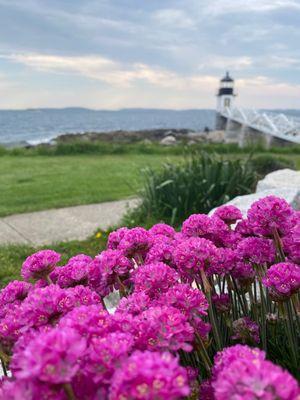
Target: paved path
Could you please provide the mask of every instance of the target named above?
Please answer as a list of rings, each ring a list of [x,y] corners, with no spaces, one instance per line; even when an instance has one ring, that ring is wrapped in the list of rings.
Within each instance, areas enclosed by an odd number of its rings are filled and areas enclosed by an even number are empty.
[[[96,204],[54,209],[31,213],[19,214],[6,217],[0,219],[0,245],[9,244],[15,244],[46,245],[58,242],[72,240],[83,240],[90,236],[95,230],[99,228],[104,230],[118,223],[126,210],[126,208],[136,204],[136,200],[123,200]]]

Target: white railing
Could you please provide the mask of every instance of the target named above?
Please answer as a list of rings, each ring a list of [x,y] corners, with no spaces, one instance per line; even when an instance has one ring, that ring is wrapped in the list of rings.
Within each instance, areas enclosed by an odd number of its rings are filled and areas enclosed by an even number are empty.
[[[255,110],[243,109],[235,107],[230,108],[225,108],[221,111],[221,115],[226,118],[263,133],[269,135],[285,140],[295,143],[300,143],[300,122],[293,118],[282,114],[268,113]]]

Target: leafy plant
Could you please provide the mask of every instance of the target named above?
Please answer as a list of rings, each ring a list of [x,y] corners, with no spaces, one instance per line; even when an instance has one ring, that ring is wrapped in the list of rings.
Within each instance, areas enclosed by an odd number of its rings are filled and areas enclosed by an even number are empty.
[[[263,155],[259,155],[251,159],[251,163],[254,169],[259,175],[264,176],[269,173],[280,169],[288,168],[295,169],[295,163],[291,160],[287,159],[283,157],[275,157],[271,155],[265,154]]]
[[[235,196],[250,193],[256,184],[256,175],[249,161],[223,159],[215,154],[210,155],[202,152],[186,156],[183,162],[179,164],[166,163],[160,171],[149,167],[143,171],[144,186],[140,193],[140,204],[133,210],[127,213],[124,221],[128,224],[145,224],[161,220],[178,226],[190,213],[206,213],[215,207],[223,204]]]

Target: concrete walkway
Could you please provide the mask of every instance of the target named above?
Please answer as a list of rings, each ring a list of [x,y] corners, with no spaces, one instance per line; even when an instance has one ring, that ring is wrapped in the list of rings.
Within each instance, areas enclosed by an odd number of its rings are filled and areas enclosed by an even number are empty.
[[[120,222],[120,220],[127,208],[136,204],[136,199],[131,200],[124,200],[87,205],[48,210],[44,211],[14,215],[2,218],[0,218],[0,245],[11,244],[27,244],[35,246],[42,245],[49,245],[57,242],[73,240],[83,240],[87,238],[99,228],[104,230]]]

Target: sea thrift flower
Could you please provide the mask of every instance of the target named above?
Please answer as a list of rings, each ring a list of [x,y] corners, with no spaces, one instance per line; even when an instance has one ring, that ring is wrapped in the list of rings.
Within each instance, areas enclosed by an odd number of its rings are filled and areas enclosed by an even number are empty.
[[[22,266],[21,273],[22,277],[26,280],[33,278],[34,279],[46,278],[55,267],[60,260],[61,256],[54,251],[50,250],[42,250],[30,256],[26,259]]]
[[[143,292],[149,296],[150,298],[154,298],[158,296],[162,293],[168,290],[168,288],[172,286],[178,282],[179,277],[177,273],[174,269],[163,263],[156,263],[152,264],[146,264],[139,267],[134,273],[132,277],[135,292]]]
[[[249,237],[241,240],[237,246],[236,251],[240,258],[244,260],[245,262],[249,262],[253,264],[258,264],[271,263],[275,261],[275,257],[276,253],[274,245],[272,240],[263,238],[253,237]]]
[[[192,214],[188,219],[183,222],[181,231],[185,236],[190,237],[204,237],[209,234],[210,228],[210,217],[205,214]]]
[[[76,331],[66,328],[64,329],[54,329],[46,333],[39,333],[36,338],[32,340],[23,352],[14,354],[12,361],[15,377],[22,379],[30,379],[35,378],[41,381],[53,384],[57,384],[70,382],[80,368],[79,360],[84,354],[86,350],[86,341]]]
[[[191,351],[192,347],[189,343],[193,341],[193,337],[194,331],[191,325],[187,321],[189,320],[178,309],[168,306],[164,306],[160,307],[151,307],[136,317],[134,329],[136,330],[136,347],[142,350],[146,350],[150,349],[154,351],[159,350],[164,350],[177,351],[181,349],[187,351]]]
[[[283,238],[282,243],[283,241],[284,250],[288,255],[289,259],[294,262],[300,264],[300,220],[293,228],[290,233],[290,234]],[[299,215],[299,220],[300,218],[300,213]]]
[[[122,251],[127,257],[132,258],[136,258],[140,262],[145,256],[151,245],[151,234],[145,229],[140,227],[136,227],[126,231],[117,248]]]
[[[295,293],[300,289],[300,267],[296,264],[287,262],[275,264],[268,269],[266,275],[263,279],[263,284],[269,288],[269,293],[271,298],[276,301],[282,301],[287,300]]]
[[[260,341],[259,330],[259,326],[253,321],[248,317],[244,317],[234,321],[232,326],[234,335],[232,337],[233,340],[239,341],[243,343],[254,344],[258,344]]]
[[[117,230],[110,233],[108,237],[107,246],[108,249],[116,250],[118,248],[120,241],[123,239],[124,235],[130,230],[126,227],[124,227],[117,229]]]
[[[117,370],[112,379],[112,384],[110,390],[109,400],[119,400],[123,399],[134,400],[178,400],[189,395],[190,390],[189,388],[187,374],[184,368],[180,366],[177,359],[168,353],[142,352],[136,350],[124,363],[122,367]]]
[[[208,303],[205,296],[202,292],[197,289],[193,289],[187,284],[177,284],[172,287],[157,300],[161,305],[165,305],[172,306],[178,309],[185,315],[188,317],[190,322],[191,322],[196,318],[207,315]]]
[[[227,248],[216,248],[216,251],[211,263],[211,267],[208,270],[208,274],[215,274],[223,276],[229,273],[234,269],[237,263],[238,259],[236,252],[231,249]]]
[[[65,288],[75,286],[79,284],[85,285],[88,281],[89,265],[92,260],[92,258],[83,254],[79,255],[71,258],[65,266],[57,267],[50,275],[51,280],[55,274],[54,280],[60,287]]]
[[[265,360],[265,352],[257,348],[252,348],[248,346],[244,345],[237,344],[237,345],[226,348],[216,354],[214,358],[214,364],[212,372],[214,380],[215,380],[222,370],[226,371],[230,365],[236,361],[243,360],[248,360],[254,364],[258,360]]]
[[[212,300],[215,306],[216,310],[220,313],[225,313],[229,312],[231,308],[231,304],[229,295],[224,293],[219,295],[217,294],[216,294],[212,296]]]
[[[285,400],[297,400],[299,393],[299,388],[296,380],[286,371],[270,362],[259,357],[255,359],[246,357],[236,359],[219,372],[213,384],[215,400],[241,399],[257,399],[274,400],[278,399]]]
[[[293,226],[295,222],[293,216],[294,212],[290,205],[283,199],[271,195],[254,202],[248,211],[248,217],[249,223],[255,234],[258,234],[266,236],[272,236],[276,229],[280,235],[287,234]]]
[[[214,391],[213,387],[212,386],[212,381],[209,379],[205,380],[201,383],[201,384],[199,392],[199,400],[215,400]]]
[[[214,244],[210,241],[206,239],[200,238],[190,238],[185,241],[179,244],[175,250],[174,255],[174,260],[180,272],[185,276],[189,276],[193,279],[197,276],[199,276],[200,270],[209,269],[213,259],[216,257],[217,250]]]
[[[22,281],[15,280],[10,282],[7,286],[0,291],[0,303],[1,305],[9,303],[12,303],[17,300],[23,300],[27,297],[29,290],[33,287],[30,283]]]
[[[126,257],[124,255],[120,250],[111,250],[109,249],[99,254],[89,266],[89,282],[92,287],[99,291],[100,294],[105,295],[109,294],[115,289],[113,288],[120,289],[120,285],[123,285],[122,281],[129,277],[129,273],[133,266],[133,262]]]
[[[247,263],[241,262],[237,262],[232,271],[231,272],[232,277],[238,280],[239,285],[242,287],[246,287],[253,283],[253,282],[255,278],[255,271],[251,265]]]
[[[254,233],[251,226],[250,225],[248,220],[247,219],[243,219],[239,221],[238,222],[235,228],[235,232],[238,233],[244,237],[253,236],[254,234]]]
[[[174,228],[169,225],[163,223],[159,223],[154,225],[149,229],[149,233],[154,236],[159,235],[163,235],[168,237],[173,238],[175,234],[175,232]]]
[[[67,397],[62,386],[52,385],[38,381],[37,379],[31,379],[29,380],[25,379],[19,380],[21,379],[15,380],[11,379],[4,382],[1,390],[1,381],[0,384],[0,398],[7,400],[53,400],[67,400]]]
[[[158,262],[162,262],[171,266],[174,267],[173,255],[175,248],[175,244],[171,242],[169,241],[171,240],[164,240],[162,239],[156,242],[154,239],[154,243],[148,252],[145,261],[146,264],[156,263]]]
[[[242,214],[240,210],[235,206],[231,205],[224,205],[217,208],[213,215],[219,218],[225,222],[225,223],[230,225],[233,224],[238,220],[242,219]]]
[[[111,377],[115,370],[128,355],[133,346],[134,341],[132,336],[128,333],[114,332],[102,337],[96,337],[92,339],[85,359],[84,368],[85,374],[88,374],[94,383],[109,384]]]
[[[112,325],[112,321],[110,316],[106,310],[103,310],[102,306],[98,304],[98,305],[81,306],[75,308],[60,319],[58,327],[63,329],[66,328],[71,328],[77,331],[81,336],[86,338],[88,342],[91,338],[96,336],[100,336],[100,337],[108,332]]]
[[[139,314],[149,308],[149,307],[151,303],[151,299],[145,292],[141,291],[142,292],[135,292],[129,296],[121,299],[117,308],[116,312],[119,313],[128,313],[133,315],[134,316]]]

